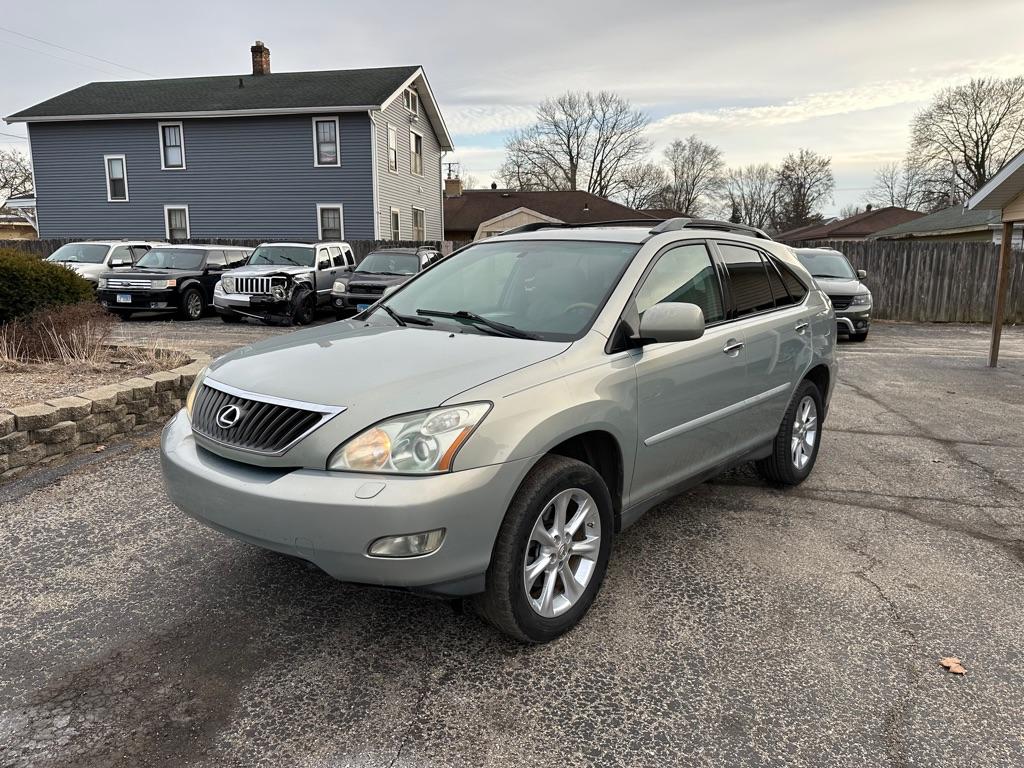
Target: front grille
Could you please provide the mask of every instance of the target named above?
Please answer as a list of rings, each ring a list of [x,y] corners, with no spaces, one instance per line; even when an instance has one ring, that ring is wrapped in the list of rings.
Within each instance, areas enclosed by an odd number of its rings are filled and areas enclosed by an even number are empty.
[[[268,295],[272,293],[272,287],[275,285],[285,286],[286,282],[286,278],[279,276],[273,277],[235,277],[234,282],[234,293],[254,295]]]
[[[192,429],[200,435],[231,447],[247,451],[279,455],[311,430],[336,413],[338,409],[328,409],[317,411],[245,398],[204,384],[197,394],[193,408]],[[230,405],[238,409],[237,421],[229,427],[222,427],[218,422],[218,415],[223,413]]]
[[[115,289],[149,289],[151,286],[151,281],[147,279],[108,278],[106,283],[108,288]]]
[[[843,296],[838,296],[828,295],[831,301],[834,309],[841,310],[848,308],[852,302],[853,296],[849,295]]]
[[[384,285],[357,283],[350,283],[349,288],[349,292],[365,295],[382,295],[385,289]]]

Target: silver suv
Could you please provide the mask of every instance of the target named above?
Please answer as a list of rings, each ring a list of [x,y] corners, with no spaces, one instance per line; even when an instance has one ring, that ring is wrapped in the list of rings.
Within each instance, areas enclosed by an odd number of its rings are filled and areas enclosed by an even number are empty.
[[[835,377],[835,319],[830,303],[790,249],[752,230],[718,222],[673,219],[660,224],[608,226],[532,225],[471,245],[433,265],[352,319],[277,337],[229,353],[197,378],[184,408],[163,430],[162,464],[170,497],[183,511],[220,531],[266,548],[307,559],[338,579],[471,598],[482,616],[513,637],[530,642],[547,642],[575,625],[588,610],[604,578],[613,537],[657,503],[736,464],[753,460],[768,481],[786,486],[804,481],[814,466]]]

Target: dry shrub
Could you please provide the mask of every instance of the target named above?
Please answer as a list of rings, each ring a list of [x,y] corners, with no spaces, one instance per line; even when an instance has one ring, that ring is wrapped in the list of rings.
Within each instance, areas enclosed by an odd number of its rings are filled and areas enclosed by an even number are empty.
[[[25,317],[14,320],[0,326],[0,363],[8,367],[31,362],[79,362],[99,364],[106,361],[108,354],[106,343],[115,319],[93,301],[38,310]]]

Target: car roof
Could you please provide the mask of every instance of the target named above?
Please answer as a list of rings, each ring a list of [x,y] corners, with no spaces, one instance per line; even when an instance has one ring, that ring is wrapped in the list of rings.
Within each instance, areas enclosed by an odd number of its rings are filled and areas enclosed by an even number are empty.
[[[283,246],[306,247],[329,246],[340,246],[351,247],[347,241],[330,241],[306,242],[276,241],[261,242],[259,246]]]
[[[156,241],[136,240],[85,240],[66,243],[67,245],[80,244],[92,244],[109,246],[140,245],[147,245],[151,246],[168,245],[165,243]]]
[[[180,250],[222,250],[226,249],[237,250],[252,250],[252,248],[247,246],[224,245],[218,244],[174,244],[161,243],[153,245],[154,248],[172,248]]]

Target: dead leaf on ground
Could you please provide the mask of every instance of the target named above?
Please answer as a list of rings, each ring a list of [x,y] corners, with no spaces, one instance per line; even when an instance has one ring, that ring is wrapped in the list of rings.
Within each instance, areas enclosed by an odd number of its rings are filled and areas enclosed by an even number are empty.
[[[102,452],[106,450],[106,446],[104,445],[97,445],[94,450],[95,454],[96,453]]]
[[[945,657],[939,660],[940,665],[946,668],[950,672],[956,674],[966,674],[966,669],[963,667],[960,659],[956,657]]]

